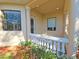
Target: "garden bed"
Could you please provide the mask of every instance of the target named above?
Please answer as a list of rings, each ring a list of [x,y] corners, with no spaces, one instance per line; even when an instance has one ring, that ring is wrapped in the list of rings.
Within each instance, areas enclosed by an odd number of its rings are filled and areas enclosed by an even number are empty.
[[[50,50],[46,51],[48,50],[44,47],[40,47],[37,45],[36,45],[29,41],[24,41],[26,42],[21,42],[19,46],[12,46],[0,47],[0,59],[56,59],[56,54],[53,54],[52,51],[48,51]]]

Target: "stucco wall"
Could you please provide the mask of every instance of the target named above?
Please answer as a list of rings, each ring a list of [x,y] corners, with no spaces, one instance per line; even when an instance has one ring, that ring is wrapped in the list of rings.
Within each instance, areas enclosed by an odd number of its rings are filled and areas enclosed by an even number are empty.
[[[38,12],[34,10],[31,11],[31,17],[32,15],[35,19],[35,33],[39,33],[37,34],[41,33],[39,34],[45,34],[53,36],[62,36],[60,37],[64,36],[64,22],[63,13],[53,14],[54,13],[45,15],[38,13],[40,12]],[[48,31],[47,28],[47,18],[51,18],[49,17],[56,17],[57,18],[56,23],[56,31]]]
[[[63,14],[61,13],[55,14],[51,13],[53,14],[48,14],[44,16],[43,21],[43,30],[44,28],[43,33],[45,33],[52,36],[64,36],[64,21]],[[47,28],[47,19],[52,17],[56,17],[56,31],[48,31]]]
[[[14,45],[18,43],[19,42],[21,41],[19,40],[25,40],[26,38],[26,25],[25,12],[25,8],[23,6],[13,5],[0,5],[0,10],[20,10],[21,12],[21,26],[22,30],[20,31],[3,31],[1,28],[0,33],[0,43],[1,41],[0,45],[1,45],[3,41],[4,45]],[[1,20],[1,19],[0,18],[0,20]]]
[[[42,14],[41,14],[38,12],[34,10],[31,10],[31,16],[34,20],[35,24],[34,27],[35,25],[35,32],[33,33],[41,34],[43,31],[43,20],[42,16],[43,18]]]

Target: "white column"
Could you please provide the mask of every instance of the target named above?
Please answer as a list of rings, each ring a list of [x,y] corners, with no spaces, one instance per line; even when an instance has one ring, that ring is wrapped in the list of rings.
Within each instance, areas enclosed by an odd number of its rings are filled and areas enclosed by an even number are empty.
[[[72,14],[70,15],[74,18],[72,18],[74,23],[74,29],[75,35],[76,33],[79,37],[79,0],[72,0],[72,4],[73,2],[72,7]]]
[[[30,8],[28,7],[27,6],[25,11],[26,15],[26,24],[27,28],[26,26],[27,32],[27,39],[29,39],[29,34],[31,33],[30,30],[31,26],[30,25]]]
[[[71,0],[71,7],[72,5],[71,11],[71,15],[70,13],[71,18],[72,22],[71,20],[72,24],[71,22],[72,27],[71,25],[72,29],[71,27],[72,30],[72,32],[74,39],[73,37],[73,42],[77,42],[79,42],[75,40],[78,40],[76,38],[78,37],[79,39],[79,0]],[[73,54],[77,52],[74,50],[75,46],[74,43],[72,45],[72,50]]]
[[[68,31],[69,35],[68,33],[69,38],[69,42],[67,46],[67,52],[69,56],[73,55],[76,51],[74,53],[74,50],[75,46],[74,48],[75,37],[76,39],[75,34],[79,33],[79,25],[78,27],[79,23],[79,0],[70,0],[70,4],[68,5],[70,5],[69,12],[69,29],[68,27],[69,31],[68,29],[69,33]],[[67,2],[67,4],[68,4],[68,3]]]

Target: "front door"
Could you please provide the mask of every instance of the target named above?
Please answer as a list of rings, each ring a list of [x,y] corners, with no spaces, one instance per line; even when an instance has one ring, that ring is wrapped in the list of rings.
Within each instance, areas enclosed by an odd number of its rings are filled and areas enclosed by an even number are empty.
[[[31,18],[31,33],[34,33],[34,20],[35,19]]]

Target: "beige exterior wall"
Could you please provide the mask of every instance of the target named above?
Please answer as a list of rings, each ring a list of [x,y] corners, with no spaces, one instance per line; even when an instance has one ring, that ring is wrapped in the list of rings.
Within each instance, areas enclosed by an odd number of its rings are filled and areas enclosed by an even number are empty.
[[[32,10],[31,11],[31,16],[34,20],[35,24],[35,33],[39,34],[43,33],[43,18],[42,13],[41,15],[38,11]]]
[[[35,19],[35,33],[40,34],[38,33],[43,34],[45,34],[53,36],[62,36],[60,37],[64,36],[64,22],[63,13],[53,14],[54,13],[51,14],[43,15],[38,12],[34,10],[31,11],[31,17],[32,15]],[[56,31],[48,31],[47,28],[47,19],[51,17],[56,17],[57,18],[56,23]]]
[[[20,40],[25,40],[26,39],[26,19],[25,19],[25,8],[23,6],[18,6],[18,5],[0,5],[0,10],[20,10],[21,11],[21,27],[22,27],[22,30],[21,31],[4,31],[2,29],[0,30],[0,42],[3,42],[4,43],[4,45],[12,45],[13,44],[13,45],[16,44],[21,41]],[[15,43],[13,44],[13,43]],[[1,20],[1,19],[0,19]],[[3,41],[4,41],[4,42]],[[0,45],[1,45],[1,44]],[[2,44],[3,45],[3,44]]]
[[[43,33],[45,33],[52,36],[58,36],[63,37],[64,35],[64,22],[63,13],[54,14],[52,13],[53,14],[48,14],[43,17]],[[52,17],[56,17],[56,31],[48,31],[47,28],[47,22],[48,20],[47,19]]]

